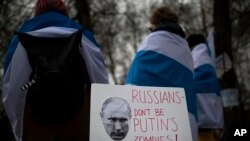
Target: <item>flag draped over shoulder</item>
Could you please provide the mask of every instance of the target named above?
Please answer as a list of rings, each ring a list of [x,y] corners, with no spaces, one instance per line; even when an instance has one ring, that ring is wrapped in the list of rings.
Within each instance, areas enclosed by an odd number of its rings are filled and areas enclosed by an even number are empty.
[[[8,116],[10,120],[15,137],[17,141],[22,140],[22,133],[23,121],[24,109],[26,97],[26,91],[21,91],[21,86],[28,82],[31,71],[26,51],[23,47],[19,42],[18,37],[14,36],[8,50],[4,66],[3,91],[3,99],[4,107]],[[22,26],[19,32],[26,32],[34,36],[49,37],[59,37],[68,36],[79,29],[84,28],[67,17],[60,14],[56,12],[48,12],[25,22]],[[83,35],[81,41],[80,53],[85,61],[87,69],[90,79],[91,83],[108,83],[108,76],[104,64],[104,59],[102,55],[101,51],[91,32],[87,30],[84,30]]]
[[[197,100],[197,107],[198,123],[198,127],[201,128],[223,128],[224,121],[222,100],[220,94],[220,90],[219,83],[214,66],[214,62],[211,56],[211,54],[209,54],[209,50],[208,46],[204,43],[201,43],[194,47],[194,48],[192,52],[192,56],[194,61],[195,87],[196,94]]]
[[[143,86],[148,86],[171,87],[181,87],[185,89],[185,92],[187,101],[189,116],[193,139],[195,141],[197,140],[197,134],[196,111],[196,103],[194,90],[193,86],[194,82],[193,75],[193,63],[191,54],[187,43],[185,39],[176,34],[170,32],[164,31],[157,31],[149,34],[139,47],[135,57],[132,63],[127,77],[126,84],[129,84]]]
[[[216,66],[216,55],[215,51],[214,38],[214,34],[213,30],[211,30],[208,35],[206,40],[208,40],[206,42],[208,47],[209,55],[212,61],[212,64],[215,68]]]

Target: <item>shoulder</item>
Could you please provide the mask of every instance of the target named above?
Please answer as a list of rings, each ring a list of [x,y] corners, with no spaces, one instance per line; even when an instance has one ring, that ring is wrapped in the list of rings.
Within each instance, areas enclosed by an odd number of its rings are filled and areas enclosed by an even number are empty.
[[[48,12],[43,14],[42,14],[24,22],[24,23],[20,29],[20,32],[25,32],[32,31],[47,27],[54,26],[61,27],[74,28],[79,29],[83,27],[81,25],[77,23],[73,20],[68,17],[61,14],[57,12]]]

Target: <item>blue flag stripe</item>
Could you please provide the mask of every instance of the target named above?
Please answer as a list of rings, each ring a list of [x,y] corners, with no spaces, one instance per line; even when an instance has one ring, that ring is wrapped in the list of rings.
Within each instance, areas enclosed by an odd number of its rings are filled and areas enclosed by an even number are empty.
[[[216,95],[220,96],[220,92],[219,81],[217,78],[215,70],[212,65],[209,64],[205,64],[195,69],[195,81],[196,93],[201,93],[199,94],[206,93],[216,93]]]

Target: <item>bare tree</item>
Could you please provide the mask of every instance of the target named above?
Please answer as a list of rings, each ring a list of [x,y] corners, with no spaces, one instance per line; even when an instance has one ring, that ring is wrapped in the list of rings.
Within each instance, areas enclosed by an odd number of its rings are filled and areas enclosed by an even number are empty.
[[[230,0],[220,1],[215,0],[214,3],[214,17],[215,37],[216,56],[225,54],[226,52],[229,56],[231,61],[234,63],[234,59],[232,49],[232,24],[230,14]],[[229,110],[225,110],[225,123],[226,131],[224,136],[224,140],[228,140],[228,136],[227,132],[230,125],[230,124],[243,122],[242,121],[242,110],[241,93],[239,93],[239,97],[240,105],[239,107],[234,107],[233,109]],[[220,80],[221,88],[224,89],[233,88],[237,88],[237,81],[235,71],[233,66],[230,70],[224,73]]]
[[[89,1],[87,0],[75,0],[75,5],[74,5],[76,9],[77,13],[75,18],[79,23],[84,25],[87,28],[91,30],[93,30],[92,20],[91,19],[90,12]]]
[[[250,2],[246,0],[240,0],[236,1],[231,1],[231,10],[232,30],[232,39],[233,43],[232,46],[233,54],[235,61],[235,68],[239,68],[237,70],[238,81],[239,85],[238,85],[240,90],[242,94],[242,99],[241,99],[244,105],[244,108],[249,109],[250,107],[250,94],[249,96],[250,90],[249,84],[250,82],[250,76],[249,78],[250,70],[249,55],[250,49],[249,51],[250,43],[250,38],[249,40],[250,32],[250,27],[248,26],[250,23],[250,19],[249,21],[250,15],[250,9],[249,11]]]
[[[231,11],[232,31],[232,54],[234,58],[234,68],[238,68],[236,69],[237,75],[237,85],[239,92],[239,104],[240,102],[239,108],[240,112],[241,120],[240,122],[244,124],[245,122],[249,122],[246,120],[249,119],[249,115],[250,105],[250,89],[249,85],[250,81],[250,64],[249,62],[250,56],[249,57],[250,52],[250,48],[249,50],[250,44],[250,26],[246,26],[250,24],[249,17],[250,19],[250,9],[249,11],[250,2],[246,0],[242,0],[236,1],[231,0],[230,2],[231,6],[230,13]]]
[[[139,43],[142,39],[142,35],[144,34],[147,25],[145,23],[145,11],[137,7],[138,2],[134,4],[134,1],[128,0],[122,1],[104,0],[102,1],[93,1],[91,4],[91,9],[93,20],[95,32],[102,48],[105,56],[106,65],[111,78],[111,82],[117,84],[124,84],[125,78],[132,59],[137,49]],[[141,6],[145,4],[142,2]]]
[[[104,0],[102,1],[92,1],[91,6],[91,10],[93,19],[94,27],[94,32],[97,33],[96,36],[102,48],[105,55],[106,64],[109,72],[115,84],[116,83],[117,84],[118,83],[115,74],[115,65],[113,53],[115,50],[113,44],[114,44],[114,40],[113,40],[117,32],[117,29],[112,27],[116,27],[114,20],[116,20],[117,16],[117,7],[116,2],[109,0]]]
[[[184,29],[186,33],[187,36],[191,34],[198,33],[200,33],[204,35],[205,36],[207,36],[208,32],[213,28],[213,20],[212,16],[213,10],[213,1],[197,0],[191,0],[188,2],[181,1],[179,4],[177,8],[178,14],[180,21],[181,25]]]

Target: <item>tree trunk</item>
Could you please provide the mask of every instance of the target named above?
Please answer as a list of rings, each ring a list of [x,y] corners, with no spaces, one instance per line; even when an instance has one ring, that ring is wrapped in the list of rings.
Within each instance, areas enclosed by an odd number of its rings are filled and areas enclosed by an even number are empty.
[[[233,59],[231,49],[232,51],[231,42],[231,23],[229,9],[229,0],[219,1],[221,0],[214,0],[214,20],[215,34],[215,38],[216,52],[217,56],[224,53],[225,51],[230,57],[230,59]]]
[[[229,55],[230,59],[233,63],[234,59],[233,61],[232,49],[231,40],[232,35],[231,34],[231,22],[229,8],[230,10],[230,0],[226,0],[222,1],[218,0],[214,0],[214,17],[215,37],[215,46],[216,56],[222,55],[222,54],[226,53]],[[235,88],[236,86],[236,78],[235,71],[232,66],[232,69],[225,73],[224,74],[220,81],[221,81],[221,89],[231,88]]]
[[[75,6],[77,10],[76,19],[80,24],[85,25],[83,26],[90,30],[93,31],[93,25],[91,19],[90,12],[89,1],[87,0],[75,0]]]
[[[234,63],[232,49],[232,45],[231,41],[232,37],[232,28],[231,26],[232,22],[230,18],[230,0],[214,0],[214,11],[213,15],[214,19],[215,35],[215,46],[216,56],[222,55],[222,54],[226,53],[229,55],[230,59],[233,65]],[[232,126],[232,124],[240,124],[242,121],[242,115],[243,111],[240,92],[239,94],[239,101],[240,105],[236,107],[233,107],[224,109],[225,130],[223,137],[223,140],[229,140],[230,135],[229,134],[229,130]],[[221,88],[222,89],[235,88],[237,87],[237,83],[236,74],[234,68],[232,67],[229,71],[225,72],[220,80]]]
[[[202,23],[203,26],[202,31],[203,35],[207,36],[208,35],[207,24],[207,19],[206,21],[207,17],[206,19],[205,5],[203,0],[200,0],[201,13]]]

